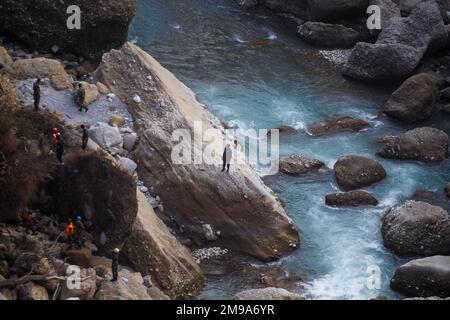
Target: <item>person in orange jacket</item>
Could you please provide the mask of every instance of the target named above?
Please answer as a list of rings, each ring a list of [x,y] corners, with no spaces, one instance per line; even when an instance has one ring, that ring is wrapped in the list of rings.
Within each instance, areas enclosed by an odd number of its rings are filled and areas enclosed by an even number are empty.
[[[75,239],[75,235],[74,224],[71,218],[70,220],[69,218],[68,223],[65,233],[66,235],[66,239],[70,246],[72,246]]]

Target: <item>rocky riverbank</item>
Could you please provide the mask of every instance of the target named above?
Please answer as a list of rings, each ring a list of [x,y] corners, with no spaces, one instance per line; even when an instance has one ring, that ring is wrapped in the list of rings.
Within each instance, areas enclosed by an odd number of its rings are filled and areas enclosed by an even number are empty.
[[[171,130],[180,129],[194,130],[194,121],[199,121],[206,128],[218,128],[217,142],[224,139],[224,127],[193,95],[186,87],[145,52],[129,43],[104,55],[101,63],[94,74],[96,66],[79,57],[59,52],[47,53],[34,52],[25,47],[5,41],[0,46],[2,128],[5,139],[1,145],[2,185],[11,185],[2,196],[2,207],[8,209],[0,214],[1,227],[5,245],[2,249],[2,299],[142,299],[193,298],[203,286],[203,275],[198,264],[202,261],[185,246],[208,253],[208,247],[223,247],[218,251],[243,253],[266,261],[280,258],[299,247],[299,236],[292,222],[274,194],[248,165],[238,165],[225,179],[217,166],[178,165],[171,163]],[[82,215],[86,229],[82,250],[72,250],[63,240],[64,220],[75,215]],[[64,165],[59,165],[50,153],[51,128],[59,127],[65,139]],[[82,291],[62,290],[70,264],[80,267],[83,278]],[[30,209],[37,216],[39,232],[28,236],[17,223]],[[111,248],[121,248],[121,266],[118,283],[110,283]],[[41,111],[32,111],[32,84],[36,77],[41,78]],[[90,109],[87,113],[80,113],[74,99],[74,84],[81,84],[85,90],[84,104]],[[87,152],[80,151],[80,124],[86,124],[90,137]],[[26,270],[20,272],[14,265],[24,255],[33,257]],[[18,180],[28,181],[26,196],[18,192]],[[30,241],[39,242],[46,239],[37,250],[24,244]],[[49,266],[45,271],[35,274],[35,266],[43,263]],[[10,137],[14,141],[15,153],[6,142]],[[221,154],[221,144],[215,144],[216,154]]]

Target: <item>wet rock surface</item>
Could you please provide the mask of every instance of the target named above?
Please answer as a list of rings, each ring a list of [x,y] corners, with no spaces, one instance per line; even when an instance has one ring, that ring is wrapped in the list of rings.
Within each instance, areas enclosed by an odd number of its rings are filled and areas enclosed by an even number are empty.
[[[411,256],[418,255],[425,256],[450,253],[450,217],[446,211],[440,207],[423,202],[415,201],[409,201],[401,206],[393,208],[386,214],[383,220],[382,233],[385,246],[401,256]]]
[[[435,297],[445,298],[450,296],[450,256],[433,256],[421,259],[413,260],[399,267],[396,271],[391,281],[391,288],[404,294],[410,297]]]
[[[345,155],[338,160],[335,165],[334,168],[336,179],[340,187],[347,191],[353,190],[369,186],[384,179],[388,175],[381,164],[374,160],[355,155]]]
[[[424,127],[411,130],[399,136],[389,136],[379,140],[378,142],[384,145],[380,151],[377,154],[384,158],[404,160],[415,160],[427,163],[434,163],[443,161],[447,158],[449,145],[449,138],[447,134],[439,129],[428,127]]]

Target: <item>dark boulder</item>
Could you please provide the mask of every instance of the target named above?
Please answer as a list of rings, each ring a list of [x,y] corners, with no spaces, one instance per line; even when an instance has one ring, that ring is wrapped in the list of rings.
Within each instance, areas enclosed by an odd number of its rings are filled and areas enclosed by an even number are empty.
[[[347,18],[360,17],[365,16],[366,10],[369,4],[369,0],[308,0],[309,8],[313,19],[317,21],[331,21],[343,19]]]
[[[393,81],[403,80],[412,74],[419,64],[422,58],[426,52],[433,52],[439,50],[447,45],[448,33],[440,14],[439,8],[433,0],[419,5],[412,12],[409,17],[403,18],[395,17],[391,19],[389,24],[382,30],[375,44],[364,43],[360,42],[355,46],[343,71],[344,75],[361,80],[370,82]]]
[[[412,76],[408,79],[393,93],[385,106],[384,112],[390,116],[405,122],[412,123],[425,120],[431,117],[434,105],[436,101],[438,91],[437,80],[430,74],[424,73]]]
[[[450,217],[446,211],[440,207],[423,202],[415,201],[408,201],[401,206],[392,208],[383,218],[382,233],[385,246],[401,256],[416,255],[420,255],[424,256],[450,253]]]
[[[314,159],[307,158],[302,156],[291,156],[284,158],[280,159],[280,163],[279,164],[281,172],[286,174],[293,175],[301,175],[306,174],[311,172],[315,172],[325,167],[325,165],[322,161]]]
[[[24,42],[34,50],[49,52],[55,46],[59,47],[61,51],[76,53],[91,59],[100,59],[102,53],[121,45],[128,39],[128,27],[134,15],[136,7],[136,0],[125,1],[119,0],[75,0],[68,2],[49,0],[3,0],[0,9],[0,32],[14,37]],[[70,16],[67,12],[69,5],[78,5],[81,11],[81,30],[70,30],[67,26],[67,21]]]
[[[330,24],[319,22],[306,22],[299,27],[298,32],[299,36],[306,42],[316,46],[332,48],[351,48],[359,41],[359,33],[353,29],[337,24]]]
[[[355,190],[343,193],[330,194],[326,196],[326,204],[330,206],[340,207],[344,207],[346,206],[350,207],[363,206],[374,206],[378,205],[378,200],[366,191],[358,190]]]
[[[445,298],[450,296],[450,256],[433,256],[421,259],[413,260],[399,267],[396,271],[390,285],[393,290],[400,292],[410,297],[431,297],[435,296]]]
[[[340,158],[335,164],[334,169],[338,184],[345,190],[354,190],[369,186],[384,179],[387,175],[385,170],[381,164],[375,160],[369,159],[364,157],[353,155],[347,155]]]
[[[394,136],[386,137],[378,141],[385,146],[377,153],[382,157],[391,159],[410,160],[416,160],[429,163],[444,161],[447,157],[449,142],[449,137],[445,132],[431,127],[424,127],[411,130],[399,136]]]
[[[46,204],[47,210],[62,217],[70,217],[79,214],[92,224],[91,231],[100,254],[109,254],[112,249],[120,247],[130,232],[137,214],[136,184],[131,176],[117,167],[109,160],[104,158],[104,155],[94,152],[90,152],[83,154],[76,154],[65,161],[65,165],[60,167],[53,173],[51,178],[44,188],[50,200]]]
[[[351,117],[340,117],[331,119],[312,125],[308,127],[308,133],[314,136],[320,136],[337,133],[344,132],[358,132],[371,126],[365,121],[360,119],[356,119]]]

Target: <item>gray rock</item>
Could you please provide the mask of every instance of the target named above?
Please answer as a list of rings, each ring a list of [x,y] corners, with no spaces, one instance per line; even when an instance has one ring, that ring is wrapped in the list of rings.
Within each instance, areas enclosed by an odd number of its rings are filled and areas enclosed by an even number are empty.
[[[136,172],[137,168],[137,164],[132,160],[128,158],[124,157],[121,157],[118,161],[119,166],[124,170],[126,171],[131,175],[132,175]]]
[[[425,120],[431,117],[434,105],[436,101],[438,91],[437,80],[430,74],[424,73],[412,76],[408,79],[393,93],[385,106],[384,112],[390,116],[405,122],[412,123]]]
[[[391,288],[408,296],[413,297],[431,297],[436,296],[442,298],[450,297],[450,256],[433,256],[421,259],[413,260],[403,265],[397,269],[391,281]]]
[[[81,279],[79,288],[73,288],[72,286],[68,287],[68,282],[63,282],[61,288],[61,299],[64,300],[71,298],[78,298],[82,300],[89,300],[93,299],[97,289],[97,279],[95,270],[92,268],[87,269],[80,269],[80,275]],[[69,277],[72,274],[68,274]]]
[[[319,22],[307,22],[299,27],[298,32],[299,36],[305,41],[313,45],[318,46],[332,48],[351,48],[359,41],[359,33],[353,29],[337,24],[330,24]]]
[[[393,81],[402,80],[412,74],[427,51],[434,51],[444,47],[447,42],[448,34],[437,5],[434,1],[430,1],[418,5],[407,18],[401,18],[395,17],[391,19],[389,24],[382,30],[376,43],[375,44],[363,43],[358,43],[353,50],[343,71],[345,75],[361,80],[368,81]]]
[[[385,145],[377,154],[385,158],[405,160],[416,160],[428,163],[439,162],[445,160],[447,156],[449,144],[449,137],[445,132],[431,127],[424,127],[411,130],[399,136],[394,136],[386,137],[378,141]]]
[[[389,25],[391,19],[395,17],[400,17],[401,15],[400,9],[399,7],[394,1],[390,0],[370,0],[368,5],[376,5],[380,7],[381,11],[381,29],[383,29],[387,26]],[[381,30],[371,30],[371,34],[374,35],[378,35]]]
[[[369,186],[384,179],[387,175],[385,170],[381,164],[375,160],[355,155],[345,155],[337,161],[334,167],[335,174],[338,184],[346,191],[358,189]]]
[[[422,256],[450,253],[450,217],[446,211],[440,207],[431,205],[427,203],[418,201],[408,201],[401,206],[393,208],[383,217],[382,233],[385,246],[401,256],[411,255],[424,255]]]
[[[205,238],[209,241],[213,241],[217,240],[217,236],[214,232],[211,225],[209,224],[204,224],[203,223],[202,228]]]
[[[130,152],[134,150],[137,140],[137,134],[135,133],[131,133],[127,134],[124,134],[123,137],[123,145],[124,149]]]
[[[303,296],[290,292],[284,289],[280,288],[269,287],[269,288],[247,290],[240,292],[233,297],[233,300],[306,300]]]
[[[90,127],[88,131],[89,131],[89,137],[94,141],[101,147],[107,151],[111,153],[119,153],[122,151],[123,143],[123,139],[117,127],[110,126],[106,123],[102,122],[97,122]]]

